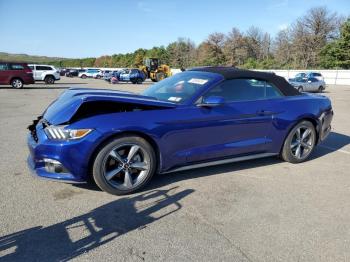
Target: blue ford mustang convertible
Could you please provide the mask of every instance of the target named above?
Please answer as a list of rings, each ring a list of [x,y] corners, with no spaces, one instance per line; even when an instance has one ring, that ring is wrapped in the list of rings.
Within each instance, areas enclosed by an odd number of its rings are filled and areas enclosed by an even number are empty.
[[[283,78],[273,74],[223,67],[206,67],[191,69],[168,78],[151,86],[141,94],[99,89],[73,88],[66,91],[55,101],[29,127],[28,142],[29,150],[28,165],[36,176],[43,178],[65,182],[76,183],[85,182],[91,177],[101,189],[112,194],[120,195],[134,192],[149,182],[154,173],[164,173],[270,156],[279,156],[286,161],[293,163],[305,161],[318,143],[326,138],[330,131],[333,112],[330,100],[326,96],[300,93]]]

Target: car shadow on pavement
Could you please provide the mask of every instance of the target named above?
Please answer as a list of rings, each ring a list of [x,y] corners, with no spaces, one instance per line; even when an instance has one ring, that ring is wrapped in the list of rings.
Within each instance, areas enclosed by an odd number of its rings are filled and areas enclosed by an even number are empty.
[[[0,253],[6,254],[1,257],[1,261],[67,261],[107,243],[120,236],[134,230],[141,230],[145,228],[150,224],[175,212],[179,211],[182,207],[179,201],[195,191],[191,189],[180,191],[176,187],[166,190],[154,190],[133,196],[120,198],[97,208],[87,213],[47,227],[39,226],[28,229],[4,236],[0,237]]]
[[[180,181],[202,177],[223,174],[221,173],[226,173],[245,170],[265,166],[278,164],[283,163],[283,160],[277,157],[271,157],[226,164],[201,168],[190,170],[166,174],[159,175],[148,184],[145,188],[145,190],[149,190],[157,188],[174,183]],[[349,136],[335,132],[331,132],[327,139],[315,148],[310,157],[305,163],[324,156],[328,154],[336,151],[350,144],[350,136]],[[90,187],[92,188],[95,186],[91,184]]]
[[[341,149],[346,146],[350,144],[350,136],[343,134],[335,132],[331,132],[325,141],[321,142],[315,149],[311,156],[310,160],[318,158],[323,156]]]
[[[277,157],[267,157],[269,158],[264,158],[246,161],[230,163],[200,168],[192,169],[193,170],[180,171],[172,173],[159,174],[155,174],[151,181],[139,192],[149,191],[147,190],[153,190],[181,181],[203,177],[208,176],[218,175],[222,173],[226,173],[259,167],[264,166],[276,164],[284,162]],[[87,190],[96,191],[101,191],[92,179],[88,179],[88,183],[76,184],[72,184],[72,186],[83,189]]]

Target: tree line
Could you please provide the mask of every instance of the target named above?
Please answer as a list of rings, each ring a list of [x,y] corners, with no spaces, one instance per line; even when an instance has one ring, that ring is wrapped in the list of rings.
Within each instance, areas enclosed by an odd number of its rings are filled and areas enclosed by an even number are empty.
[[[257,27],[253,26],[244,32],[234,27],[229,33],[216,32],[212,33],[201,43],[197,47],[191,39],[185,38],[180,38],[166,46],[154,47],[150,49],[139,49],[132,53],[107,55],[96,58],[68,59],[52,62],[56,65],[62,67],[138,67],[142,65],[144,57],[155,57],[161,59],[162,63],[168,64],[173,68],[186,68],[196,66],[204,66],[208,65],[215,66],[221,65],[226,66],[235,66],[243,68],[266,69],[294,69],[323,68],[327,69],[336,68],[350,69],[350,18],[346,19],[324,7],[316,7],[309,10],[288,27],[281,30],[273,37],[268,33]]]

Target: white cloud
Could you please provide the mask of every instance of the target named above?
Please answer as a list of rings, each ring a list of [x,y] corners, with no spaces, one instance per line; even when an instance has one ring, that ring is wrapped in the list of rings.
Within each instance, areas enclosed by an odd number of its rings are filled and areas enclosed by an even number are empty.
[[[280,24],[278,27],[279,30],[285,30],[290,26],[286,23],[282,23],[284,24]]]
[[[267,5],[266,9],[269,10],[274,10],[283,8],[288,6],[289,2],[289,0],[273,0],[271,4]]]
[[[149,6],[149,5],[142,1],[139,1],[137,4],[138,9],[144,12],[148,12],[146,13],[152,12],[152,10]]]

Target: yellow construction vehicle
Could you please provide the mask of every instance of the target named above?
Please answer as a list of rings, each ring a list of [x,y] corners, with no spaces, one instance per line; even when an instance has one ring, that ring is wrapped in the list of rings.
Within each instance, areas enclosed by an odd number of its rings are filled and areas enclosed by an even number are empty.
[[[153,82],[157,82],[162,80],[167,77],[171,76],[171,71],[169,66],[164,64],[161,64],[160,60],[157,58],[148,58],[144,59],[144,64],[141,68],[141,69],[144,73],[146,76],[146,78],[150,78]]]

